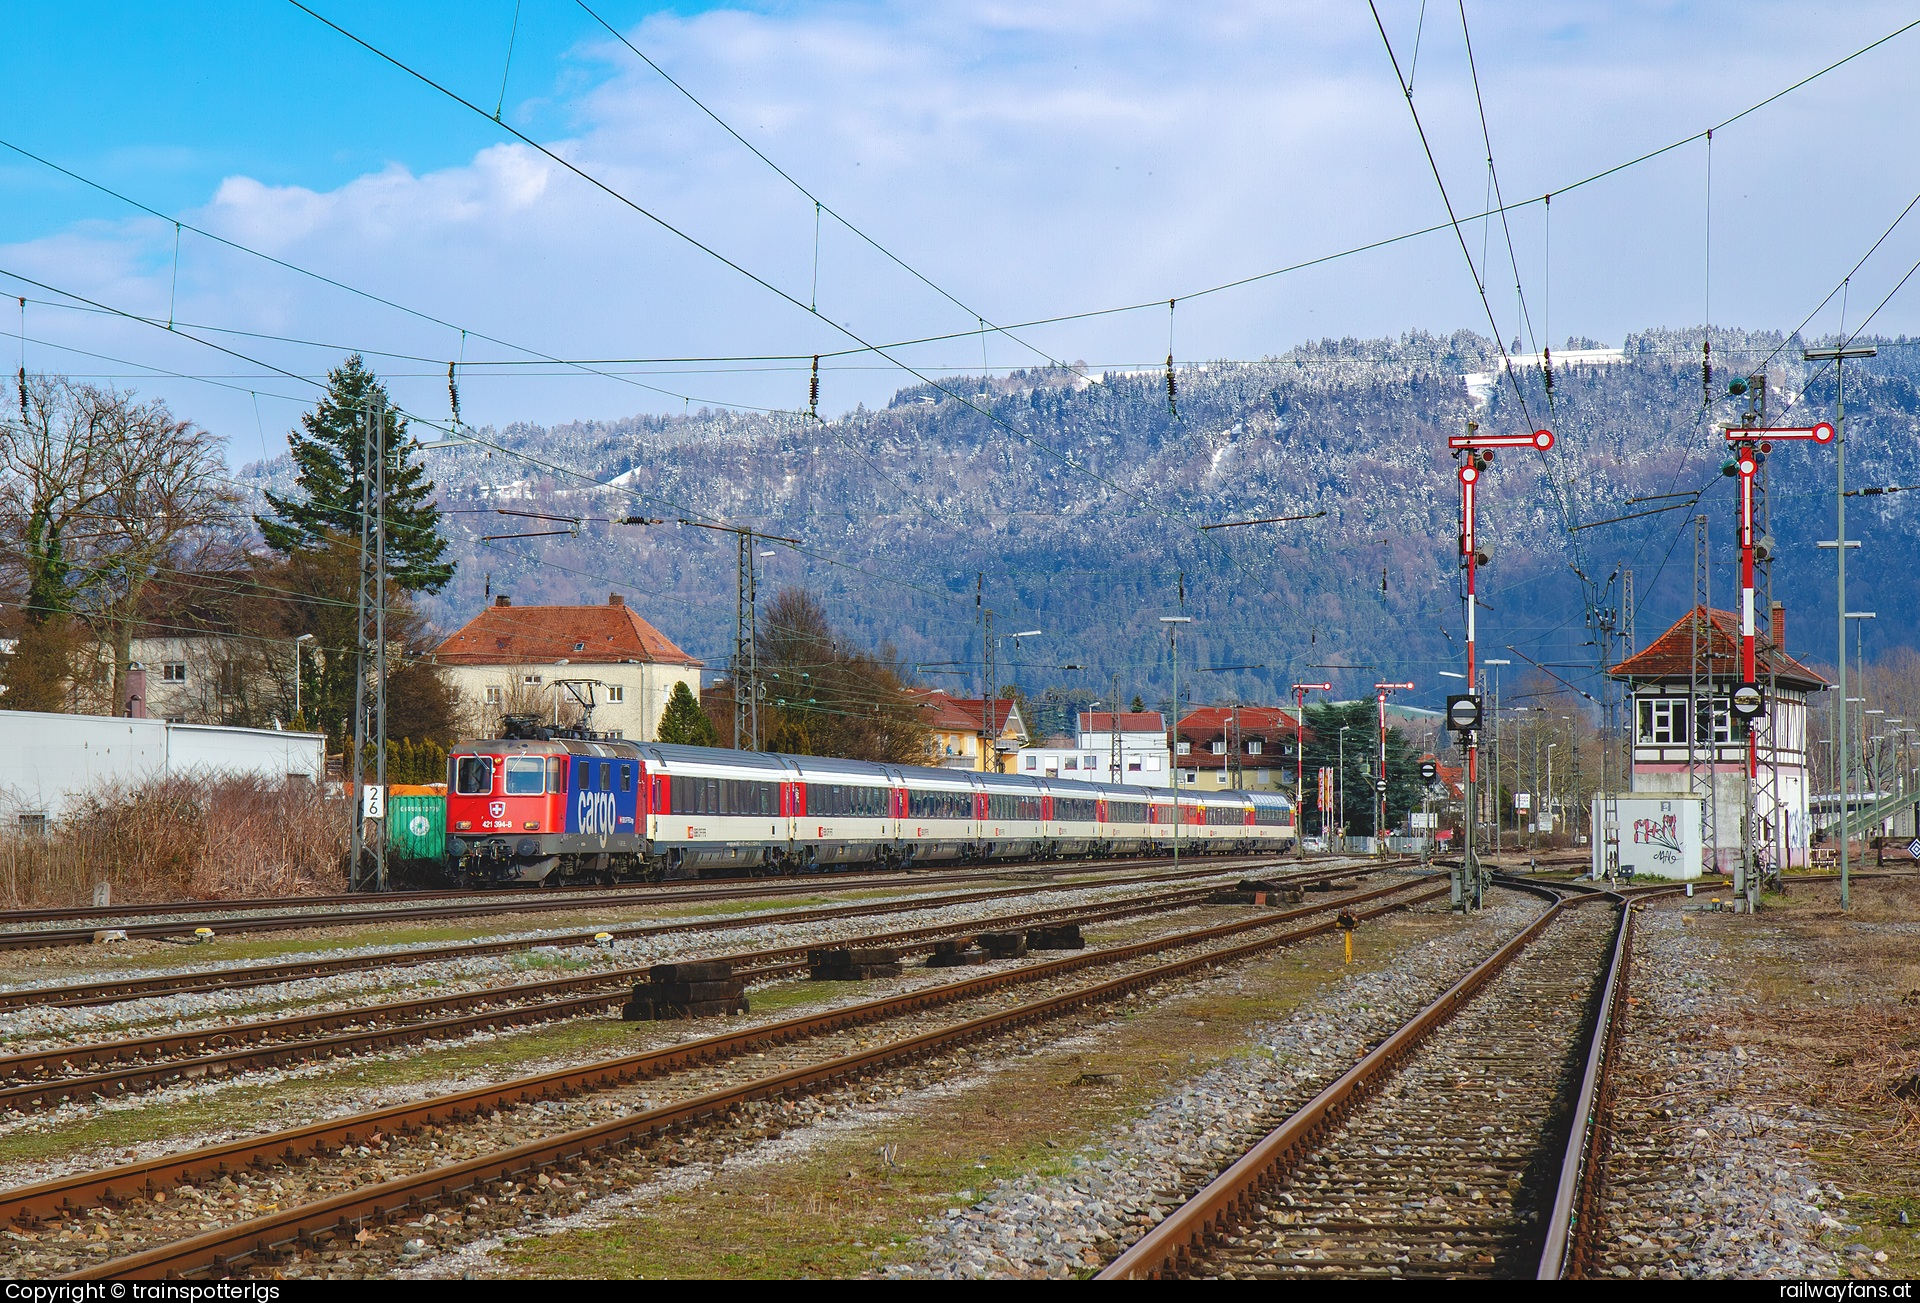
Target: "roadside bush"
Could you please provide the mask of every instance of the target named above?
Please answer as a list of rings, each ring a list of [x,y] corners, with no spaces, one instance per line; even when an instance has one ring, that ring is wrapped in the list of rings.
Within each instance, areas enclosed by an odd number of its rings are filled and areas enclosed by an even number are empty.
[[[0,839],[0,895],[9,906],[78,905],[92,901],[96,884],[108,883],[113,902],[295,896],[341,892],[348,814],[342,801],[327,802],[316,785],[245,776],[173,775],[130,789],[96,790],[83,796],[67,815],[43,832],[13,829]]]

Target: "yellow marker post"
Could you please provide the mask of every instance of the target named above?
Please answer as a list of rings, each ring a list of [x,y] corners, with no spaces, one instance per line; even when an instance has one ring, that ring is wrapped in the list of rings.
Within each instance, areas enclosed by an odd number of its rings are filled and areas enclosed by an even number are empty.
[[[1352,959],[1352,931],[1349,930],[1344,933],[1345,941],[1345,963],[1350,964]]]

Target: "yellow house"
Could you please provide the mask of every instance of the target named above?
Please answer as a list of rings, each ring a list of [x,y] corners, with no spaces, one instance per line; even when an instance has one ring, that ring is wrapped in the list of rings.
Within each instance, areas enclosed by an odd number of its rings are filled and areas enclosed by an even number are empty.
[[[979,771],[990,767],[982,761],[981,736],[986,703],[982,699],[955,698],[941,689],[932,689],[918,695],[925,714],[924,722],[931,732],[929,765]],[[1016,702],[999,699],[993,703],[994,739],[992,769],[997,772],[1013,772],[1014,757],[1029,738]]]

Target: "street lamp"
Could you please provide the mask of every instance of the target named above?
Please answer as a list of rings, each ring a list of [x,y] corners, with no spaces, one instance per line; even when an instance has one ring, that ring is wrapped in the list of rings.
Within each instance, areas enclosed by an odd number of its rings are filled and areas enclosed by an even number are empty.
[[[1553,825],[1554,817],[1552,800],[1553,796],[1553,783],[1552,779],[1553,763],[1552,751],[1557,747],[1558,742],[1550,742],[1547,747],[1546,760],[1546,786],[1544,803],[1551,830]]]
[[[1502,812],[1500,806],[1499,778],[1501,757],[1499,745],[1500,735],[1498,725],[1499,697],[1497,667],[1512,665],[1511,659],[1486,658],[1480,661],[1480,665],[1496,667],[1493,679],[1492,708],[1487,715],[1493,731],[1492,742],[1493,758],[1490,803],[1492,807],[1495,848],[1496,855],[1501,852]]]
[[[297,722],[301,717],[301,704],[300,699],[301,645],[314,639],[315,635],[311,633],[303,633],[294,638],[294,685],[295,707],[294,716]]]
[[[1836,369],[1836,406],[1835,429],[1836,471],[1836,537],[1833,543],[1837,559],[1836,586],[1836,608],[1840,615],[1838,626],[1838,692],[1843,699],[1846,693],[1845,637],[1846,623],[1846,555],[1847,549],[1845,505],[1844,361],[1849,358],[1871,357],[1877,354],[1876,346],[1844,344],[1836,347],[1809,348],[1802,351],[1805,361],[1833,361]],[[1839,732],[1838,767],[1842,775],[1840,859],[1840,900],[1843,911],[1850,907],[1849,854],[1846,827],[1845,777],[1846,767],[1845,732]]]
[[[1343,724],[1339,727],[1338,750],[1338,766],[1336,789],[1336,815],[1340,826],[1344,830],[1344,735],[1350,728],[1351,724]],[[1341,852],[1345,853],[1344,831],[1341,840]],[[1328,835],[1327,830],[1323,825],[1323,835]],[[1331,846],[1329,837],[1329,851]]]
[[[1170,741],[1170,764],[1174,781],[1174,834],[1173,857],[1174,868],[1177,873],[1181,833],[1180,772],[1178,765],[1179,696],[1178,691],[1178,637],[1179,625],[1193,623],[1193,618],[1184,616],[1160,616],[1160,622],[1168,626],[1171,644],[1173,697],[1172,702],[1172,727]]]

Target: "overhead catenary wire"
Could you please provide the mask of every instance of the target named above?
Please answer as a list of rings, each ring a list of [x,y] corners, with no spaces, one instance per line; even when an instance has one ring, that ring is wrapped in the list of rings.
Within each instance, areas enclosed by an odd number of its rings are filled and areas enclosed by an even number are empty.
[[[1409,87],[1401,72],[1399,62],[1388,37],[1374,0],[1368,0],[1369,7],[1390,60],[1397,85],[1403,93],[1452,228],[1475,285],[1476,291],[1494,336],[1494,342],[1501,356],[1505,375],[1512,388],[1523,415],[1530,425],[1532,420],[1524,392],[1514,371],[1510,355],[1495,314],[1488,299],[1484,279],[1473,260],[1460,219],[1456,213]]]
[[[1823,66],[1708,127],[1564,184],[1538,199],[1528,198],[1504,206],[1508,212],[1603,180],[1702,139],[1706,130],[1722,130],[1769,106],[1919,27],[1917,18]],[[1441,222],[1182,293],[1176,297],[1194,299],[1226,292],[1448,230],[1452,223]],[[449,330],[462,329],[453,323],[183,221],[183,230],[314,281]],[[171,225],[176,218],[1,137],[0,147]],[[1004,332],[1157,308],[1166,300],[1154,299],[1032,319],[988,328]],[[534,357],[532,365],[557,364],[594,374],[596,359],[562,359],[476,331],[473,336]],[[971,337],[976,331],[964,330],[889,342],[879,347],[894,349]],[[804,360],[808,354],[749,357],[739,360]],[[821,353],[828,359],[870,351],[864,347]],[[1464,220],[1481,220],[1497,215],[1490,211],[1468,215]],[[714,400],[702,400],[720,408],[734,405]],[[504,366],[513,363],[497,361],[472,365]],[[370,355],[389,356],[375,349],[363,349]],[[729,360],[697,358],[665,360]]]
[[[498,126],[546,158],[677,239],[784,302],[898,366],[902,371],[970,408],[997,427],[1076,472],[1133,501],[1149,513],[1187,529],[1200,539],[1208,539],[1190,519],[1103,475],[998,415],[990,405],[984,407],[927,375],[862,336],[848,326],[816,311],[756,272],[669,221],[563,155],[548,148],[504,121]],[[313,10],[299,0],[287,2],[382,61],[471,111],[487,117],[483,110],[448,87]],[[1230,553],[1222,552],[1223,560],[1240,569],[1239,562]]]
[[[580,8],[619,42],[730,136],[764,163],[803,196],[813,202],[816,216],[814,269],[815,295],[817,299],[820,215],[827,215],[895,265],[967,315],[975,316],[982,331],[1003,334],[1054,366],[1065,365],[1039,346],[1009,334],[1011,328],[988,323],[983,315],[900,257],[830,206],[739,132],[583,0],[575,0]]]
[[[469,430],[461,439],[476,448],[500,452],[532,465],[595,487],[613,489],[643,500],[650,498],[670,504],[692,516],[705,514],[693,506],[605,481],[596,476],[484,438]],[[0,274],[45,291],[67,297],[131,321],[164,331],[164,324],[1,267]],[[816,551],[796,547],[796,551],[824,564],[848,569],[867,578],[952,601],[952,595],[883,574]],[[169,333],[250,364],[316,388],[325,388],[321,383],[180,329]],[[454,433],[434,420],[395,405],[397,410],[411,421],[447,433]]]

